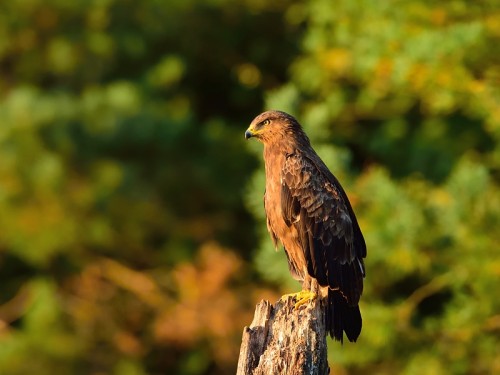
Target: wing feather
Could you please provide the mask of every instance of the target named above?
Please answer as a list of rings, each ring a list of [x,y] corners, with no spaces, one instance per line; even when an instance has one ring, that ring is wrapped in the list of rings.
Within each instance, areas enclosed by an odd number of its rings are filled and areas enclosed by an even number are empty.
[[[363,259],[366,255],[366,246],[358,224],[347,197],[341,186],[336,179],[321,161],[298,153],[294,153],[287,156],[281,175],[282,188],[281,193],[281,208],[284,220],[287,226],[294,226],[298,233],[301,246],[306,260],[308,273],[317,279],[320,285],[329,287],[333,290],[339,290],[343,297],[352,305],[356,305],[359,301],[363,288],[364,266]]]

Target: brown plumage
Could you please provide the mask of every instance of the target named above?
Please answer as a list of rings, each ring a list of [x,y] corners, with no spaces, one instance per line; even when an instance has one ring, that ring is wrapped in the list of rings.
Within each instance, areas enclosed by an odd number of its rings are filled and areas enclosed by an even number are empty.
[[[313,149],[308,138],[295,118],[281,111],[268,111],[261,114],[254,119],[245,134],[246,138],[254,137],[264,144],[264,154],[266,181],[264,201],[268,230],[276,246],[282,242],[288,259],[289,268],[293,277],[302,282],[303,289],[312,288],[316,282],[320,287],[321,294],[325,296],[326,324],[330,335],[337,340],[343,341],[343,331],[350,341],[356,341],[361,331],[362,320],[358,305],[363,289],[363,279],[366,273],[363,260],[366,256],[366,245],[348,198],[340,184]]]

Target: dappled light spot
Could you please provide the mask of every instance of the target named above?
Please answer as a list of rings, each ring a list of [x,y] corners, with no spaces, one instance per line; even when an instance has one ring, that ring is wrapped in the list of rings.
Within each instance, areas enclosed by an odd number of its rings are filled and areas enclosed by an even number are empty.
[[[245,64],[238,65],[235,69],[236,74],[238,79],[241,84],[249,88],[253,88],[257,86],[261,83],[261,73],[257,66],[253,64],[249,63],[243,63]]]

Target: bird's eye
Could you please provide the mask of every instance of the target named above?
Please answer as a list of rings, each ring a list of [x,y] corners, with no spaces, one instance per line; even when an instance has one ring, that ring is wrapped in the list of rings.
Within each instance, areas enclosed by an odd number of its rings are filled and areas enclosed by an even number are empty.
[[[268,119],[265,120],[261,123],[263,127],[264,126],[270,124],[271,121]]]

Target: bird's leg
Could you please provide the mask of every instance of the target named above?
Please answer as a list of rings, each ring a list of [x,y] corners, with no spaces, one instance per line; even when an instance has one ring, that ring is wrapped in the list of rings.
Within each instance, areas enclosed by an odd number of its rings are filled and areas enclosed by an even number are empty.
[[[308,276],[307,275],[302,285],[302,289],[300,292],[288,294],[284,295],[279,299],[283,301],[289,297],[294,298],[296,302],[294,307],[297,308],[307,303],[313,301],[317,297],[319,288],[317,281]]]

